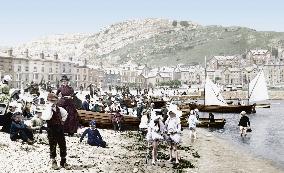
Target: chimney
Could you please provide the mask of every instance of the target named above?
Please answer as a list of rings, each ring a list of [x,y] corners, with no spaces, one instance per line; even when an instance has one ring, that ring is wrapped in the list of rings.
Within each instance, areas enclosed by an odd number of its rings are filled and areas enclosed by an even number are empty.
[[[58,60],[58,54],[56,52],[54,55],[54,60]]]
[[[40,59],[44,59],[44,53],[42,51],[40,54]]]
[[[69,57],[69,61],[72,62],[73,58],[71,57]]]
[[[28,58],[29,57],[29,53],[27,48],[24,53],[25,54],[25,58]]]
[[[12,57],[13,53],[13,49],[11,47],[8,51],[8,56],[11,57]]]

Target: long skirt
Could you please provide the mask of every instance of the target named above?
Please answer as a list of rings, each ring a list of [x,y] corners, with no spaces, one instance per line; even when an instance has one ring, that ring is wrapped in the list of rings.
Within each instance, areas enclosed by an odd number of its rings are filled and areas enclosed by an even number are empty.
[[[58,105],[66,110],[68,114],[67,117],[66,121],[64,123],[64,133],[67,133],[72,134],[76,133],[79,125],[78,114],[78,113],[72,99],[60,99]]]

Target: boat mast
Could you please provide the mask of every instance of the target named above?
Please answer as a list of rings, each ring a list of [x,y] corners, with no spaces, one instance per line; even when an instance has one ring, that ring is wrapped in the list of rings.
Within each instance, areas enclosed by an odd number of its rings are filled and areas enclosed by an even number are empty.
[[[205,94],[206,90],[205,92],[205,87],[207,75],[207,68],[206,59],[206,55],[205,58],[205,76],[204,89],[204,106],[205,104]]]
[[[250,76],[248,76],[248,106],[249,104],[249,99],[250,95],[249,90],[250,78]]]

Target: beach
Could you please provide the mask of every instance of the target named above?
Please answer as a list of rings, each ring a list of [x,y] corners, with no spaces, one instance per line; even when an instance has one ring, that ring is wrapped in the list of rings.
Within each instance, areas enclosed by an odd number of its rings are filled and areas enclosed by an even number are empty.
[[[107,148],[92,147],[86,144],[86,139],[81,143],[79,143],[79,137],[66,137],[67,143],[67,161],[70,165],[72,169],[66,171],[63,167],[59,170],[51,170],[49,162],[49,146],[47,145],[46,134],[35,134],[36,139],[41,140],[33,145],[22,144],[19,142],[11,142],[8,134],[0,133],[0,168],[1,172],[25,172],[29,173],[60,172],[139,172],[192,172],[196,173],[223,172],[264,172],[279,173],[284,171],[276,167],[270,161],[257,158],[225,140],[220,138],[205,130],[198,128],[198,138],[193,144],[188,137],[190,132],[186,129],[182,131],[182,137],[183,141],[179,149],[179,153],[181,158],[179,166],[168,162],[168,150],[166,147],[166,143],[162,143],[159,148],[158,162],[154,166],[150,164],[151,158],[146,165],[147,145],[142,135],[136,131],[122,132],[115,132],[112,130],[99,129],[103,138],[108,144]],[[59,153],[56,160],[60,161]]]

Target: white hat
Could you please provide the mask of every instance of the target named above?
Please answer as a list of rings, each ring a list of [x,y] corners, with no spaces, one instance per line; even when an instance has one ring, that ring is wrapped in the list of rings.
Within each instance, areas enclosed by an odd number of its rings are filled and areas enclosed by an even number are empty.
[[[247,113],[244,111],[243,111],[239,114],[244,115]]]
[[[12,79],[10,75],[5,75],[3,78],[3,80],[7,81],[11,81]]]
[[[190,110],[190,114],[193,115],[195,114],[194,110]]]
[[[196,112],[200,112],[199,111],[197,108],[193,110]]]

